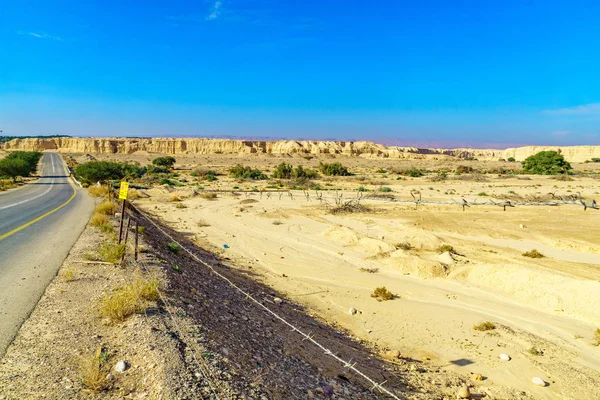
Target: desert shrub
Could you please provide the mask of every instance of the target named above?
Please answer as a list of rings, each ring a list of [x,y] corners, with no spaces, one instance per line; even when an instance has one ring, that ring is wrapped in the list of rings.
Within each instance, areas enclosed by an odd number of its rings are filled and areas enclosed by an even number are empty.
[[[301,166],[297,166],[293,171],[292,174],[292,178],[299,179],[303,178],[308,179],[314,179],[318,177],[318,173],[316,170],[310,169],[306,169]]]
[[[192,171],[191,175],[198,178],[202,180],[213,181],[217,180],[217,173],[213,170],[209,170],[197,169],[193,171]]]
[[[446,171],[442,171],[433,176],[429,177],[429,180],[435,182],[446,181],[448,175]]]
[[[600,163],[600,158],[591,158],[591,159],[590,161],[594,163]]]
[[[182,247],[177,243],[175,242],[171,242],[167,244],[167,249],[171,252],[175,254],[177,254],[181,251]]]
[[[522,164],[524,171],[531,174],[548,175],[564,174],[569,172],[572,168],[570,164],[565,160],[563,156],[556,151],[549,150],[551,151],[542,151],[525,159]]]
[[[362,267],[358,269],[360,272],[373,273],[377,273],[379,270],[379,268],[370,268]]]
[[[341,163],[337,162],[329,164],[330,163],[322,163],[322,161],[319,165],[319,171],[327,176],[351,176],[350,172]]]
[[[109,243],[105,243],[99,248],[98,253],[101,260],[106,262],[113,263],[113,264],[118,262],[122,259],[125,254],[126,249],[124,243],[118,244]]]
[[[172,168],[176,161],[175,157],[170,156],[167,156],[163,157],[159,157],[152,160],[152,164],[158,166],[169,168]]]
[[[186,205],[182,203],[177,203],[175,207],[175,208],[179,209],[183,209],[188,208],[187,205]]]
[[[400,171],[399,174],[402,175],[411,177],[415,178],[417,177],[421,177],[425,174],[424,171],[414,167],[404,171]]]
[[[594,334],[594,343],[596,346],[600,346],[600,328],[597,328]]]
[[[532,250],[527,252],[523,252],[522,256],[532,258],[542,258],[545,256],[535,249]]]
[[[102,352],[101,347],[96,353],[80,357],[78,364],[78,372],[81,383],[86,389],[92,392],[99,392],[108,389],[109,385],[107,378],[108,371],[105,367],[106,360],[108,359],[107,353]]]
[[[113,225],[109,222],[105,223],[104,223],[97,226],[100,231],[104,233],[109,233],[113,231]]]
[[[138,233],[143,234],[146,232],[146,227],[144,226],[139,226],[138,229]]]
[[[157,165],[152,165],[147,167],[147,173],[150,174],[168,174],[170,171],[168,167],[161,166]]]
[[[361,187],[358,187],[357,191],[361,192],[365,192],[368,190],[363,186],[359,186]]]
[[[91,226],[98,227],[109,222],[109,220],[105,214],[100,213],[96,212],[91,218],[89,223]]]
[[[282,163],[281,164],[277,166],[271,175],[273,178],[280,179],[290,179],[292,178],[293,168],[290,164]]]
[[[528,353],[535,356],[543,356],[544,352],[541,350],[535,347],[532,347],[528,349]]]
[[[160,180],[159,184],[162,185],[174,186],[175,184],[175,183],[167,178],[164,178]]]
[[[258,169],[254,169],[248,166],[244,166],[239,164],[229,169],[229,175],[234,178],[239,179],[264,180],[268,178],[263,172]]]
[[[508,160],[506,161],[511,162],[516,162],[516,159],[514,157],[510,157],[506,159]]]
[[[108,215],[112,215],[116,212],[117,208],[117,207],[114,203],[107,201],[103,201],[103,202],[97,205],[95,209],[95,212],[99,214]]]
[[[207,227],[212,226],[208,222],[202,219],[200,219],[199,221],[198,219],[197,226],[200,227]]]
[[[385,301],[394,299],[395,296],[385,287],[377,287],[371,295],[371,297],[376,298],[378,302],[379,301]]]
[[[406,242],[403,242],[395,244],[395,247],[398,249],[406,250],[407,251],[413,249],[413,247],[410,243]]]
[[[379,191],[385,193],[393,192],[391,191],[393,190],[389,187],[383,187],[383,186],[379,188]]]
[[[169,200],[172,202],[181,202],[182,200],[180,196],[175,195]]]
[[[0,179],[0,191],[3,191],[8,190],[17,186],[17,184],[11,179]],[[1,173],[0,175],[1,177]]]
[[[475,170],[470,166],[462,165],[460,165],[456,168],[456,172],[461,174],[466,173],[471,173]]]
[[[485,192],[481,192],[476,195],[478,196],[485,197],[490,196]]]
[[[352,199],[348,200],[343,200],[337,201],[335,207],[330,208],[329,211],[332,214],[345,214],[361,212],[368,212],[372,209],[366,206],[365,206],[357,199]]]
[[[138,279],[137,280],[125,286],[118,289],[113,293],[105,296],[101,299],[99,310],[101,316],[108,319],[112,322],[119,322],[136,313],[142,312],[147,306],[147,301],[154,301],[158,300],[160,296],[159,291],[159,283],[157,279],[146,280]]]
[[[88,191],[89,194],[95,197],[107,197],[109,192],[109,187],[107,186],[100,186],[92,185],[94,186],[89,186]]]
[[[493,323],[489,321],[486,321],[481,323],[473,326],[473,329],[479,331],[488,331],[496,329],[496,325]]]
[[[568,175],[564,174],[559,174],[561,175],[556,175],[551,178],[551,179],[559,181],[574,181],[574,179]]]
[[[437,252],[441,254],[447,252],[451,253],[452,254],[456,254],[456,252],[452,245],[445,244],[438,247]]]
[[[198,196],[204,199],[211,200],[213,200],[217,198],[217,193],[211,192],[202,192],[198,194]]]
[[[70,266],[61,272],[61,276],[64,281],[66,282],[70,282],[74,280],[75,278],[76,271],[74,267],[72,266]]]

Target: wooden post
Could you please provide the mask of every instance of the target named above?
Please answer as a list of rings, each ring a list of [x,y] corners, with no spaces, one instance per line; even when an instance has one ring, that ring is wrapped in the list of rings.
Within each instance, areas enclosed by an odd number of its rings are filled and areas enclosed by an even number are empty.
[[[130,216],[129,218],[128,216],[128,221],[126,227],[124,240],[123,242],[125,246],[125,250],[121,259],[121,262],[122,264],[126,254],[127,242],[128,236],[131,220]]]
[[[126,204],[126,200],[123,200],[122,205],[121,213],[120,218],[119,234],[119,238],[118,242],[120,245],[122,236],[123,228],[123,221],[125,213]]]
[[[135,228],[135,254],[135,261],[139,260],[138,259],[138,244],[139,228],[139,224],[137,220],[136,219]]]

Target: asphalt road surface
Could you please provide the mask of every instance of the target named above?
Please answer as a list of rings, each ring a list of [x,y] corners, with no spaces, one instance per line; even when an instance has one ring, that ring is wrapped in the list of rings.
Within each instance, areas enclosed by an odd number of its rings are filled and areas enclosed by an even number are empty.
[[[19,328],[35,307],[50,282],[56,275],[58,270],[85,226],[93,209],[94,202],[85,191],[75,187],[68,177],[65,166],[60,156],[55,153],[44,153],[41,162],[41,179],[24,187],[9,192],[0,192],[0,357],[2,357]]]

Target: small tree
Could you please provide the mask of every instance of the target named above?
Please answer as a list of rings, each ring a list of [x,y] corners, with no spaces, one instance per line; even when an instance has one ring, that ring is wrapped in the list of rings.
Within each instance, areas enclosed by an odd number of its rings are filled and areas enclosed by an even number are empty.
[[[13,179],[13,181],[16,181],[17,177],[22,177],[30,175],[31,168],[30,164],[24,160],[19,158],[6,158],[1,160],[0,161],[0,176],[8,177]]]
[[[127,175],[129,171],[127,171],[123,164],[115,162],[101,161],[92,161],[77,166],[75,169],[75,173],[83,182],[91,184],[99,181],[102,182],[110,180],[114,180],[121,179]]]
[[[510,157],[506,160],[509,162],[514,162],[517,160],[513,157]]]
[[[572,169],[571,165],[565,160],[563,156],[556,151],[541,151],[534,155],[527,157],[522,164],[525,172],[533,174],[546,175],[565,174]]]
[[[272,174],[272,177],[278,179],[289,179],[292,177],[293,169],[291,165],[285,163],[281,163],[280,165],[276,167]]]
[[[152,161],[152,164],[169,168],[172,168],[176,161],[175,157],[167,156],[165,157],[161,157],[157,158]]]

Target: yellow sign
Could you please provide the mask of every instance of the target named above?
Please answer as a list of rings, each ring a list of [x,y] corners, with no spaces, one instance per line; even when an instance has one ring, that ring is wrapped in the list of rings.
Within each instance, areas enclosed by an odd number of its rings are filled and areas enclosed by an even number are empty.
[[[126,200],[128,195],[129,182],[121,182],[119,194],[119,199],[124,200]]]

